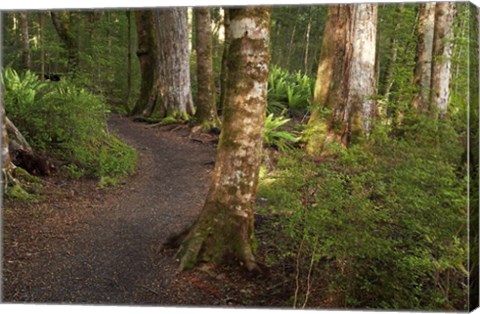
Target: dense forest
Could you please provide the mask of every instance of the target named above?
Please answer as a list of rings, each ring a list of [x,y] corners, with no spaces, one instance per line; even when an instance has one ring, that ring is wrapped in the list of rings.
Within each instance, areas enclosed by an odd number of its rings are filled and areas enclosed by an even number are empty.
[[[256,7],[181,7],[121,10],[10,11],[2,14],[3,66],[1,72],[2,95],[3,251],[3,300],[8,302],[252,306],[307,308],[339,308],[465,310],[478,306],[478,187],[478,9],[471,4],[457,2]]]

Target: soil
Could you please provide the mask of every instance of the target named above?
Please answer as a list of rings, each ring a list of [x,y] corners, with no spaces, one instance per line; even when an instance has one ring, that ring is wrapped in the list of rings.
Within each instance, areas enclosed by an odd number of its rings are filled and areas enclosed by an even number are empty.
[[[33,202],[4,201],[3,230],[3,302],[40,303],[194,305],[257,307],[261,306],[278,307],[290,306],[294,288],[293,270],[267,271],[262,274],[251,274],[236,263],[219,267],[204,264],[191,271],[179,272],[174,250],[165,250],[162,245],[168,237],[191,225],[199,213],[207,193],[215,155],[215,140],[205,134],[192,137],[192,130],[187,126],[151,127],[114,115],[109,122],[110,131],[117,133],[119,137],[136,148],[139,153],[138,168],[135,174],[114,188],[100,188],[97,180],[88,179],[74,180],[57,175],[43,178],[44,197]],[[260,262],[263,253],[259,252]]]

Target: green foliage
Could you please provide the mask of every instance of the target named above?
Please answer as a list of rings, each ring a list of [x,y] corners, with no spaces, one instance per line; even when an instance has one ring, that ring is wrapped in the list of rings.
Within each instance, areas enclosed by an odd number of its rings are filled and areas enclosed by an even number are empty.
[[[465,310],[467,295],[466,285],[467,275],[467,216],[466,173],[459,171],[461,145],[453,129],[436,124],[426,118],[416,117],[415,125],[405,126],[401,139],[388,136],[381,128],[377,128],[370,141],[339,152],[338,158],[318,163],[293,152],[279,161],[278,170],[264,176],[260,181],[258,196],[268,201],[259,211],[277,217],[278,224],[284,226],[281,233],[272,234],[272,239],[282,239],[275,257],[267,257],[273,263],[296,256],[299,261],[297,269],[301,283],[298,287],[300,292],[295,299],[297,303],[313,292],[304,288],[307,280],[315,282],[320,280],[307,277],[307,273],[315,274],[327,282],[330,293],[337,298],[337,303],[349,307],[409,309],[452,309]],[[312,303],[318,298],[325,299],[325,294],[309,296]],[[439,134],[433,131],[443,129]]]
[[[9,117],[16,125],[35,150],[46,151],[69,164],[64,167],[76,178],[85,175],[100,177],[107,175],[112,176],[123,176],[133,172],[136,159],[136,151],[106,131],[106,115],[108,111],[102,99],[66,81],[56,83],[40,81],[35,75],[28,71],[20,76],[13,69],[6,69],[2,78],[5,94],[6,111]]]
[[[269,82],[267,112],[278,115],[288,109],[300,111],[307,111],[312,99],[315,81],[309,77],[299,72],[293,73],[283,70],[278,67],[273,66],[270,71],[269,78]]]
[[[275,118],[273,114],[270,114],[266,117],[263,138],[264,145],[275,146],[281,151],[284,151],[291,148],[291,144],[297,141],[297,138],[291,133],[287,131],[278,129],[290,121],[290,119],[285,118],[281,116],[276,118]]]

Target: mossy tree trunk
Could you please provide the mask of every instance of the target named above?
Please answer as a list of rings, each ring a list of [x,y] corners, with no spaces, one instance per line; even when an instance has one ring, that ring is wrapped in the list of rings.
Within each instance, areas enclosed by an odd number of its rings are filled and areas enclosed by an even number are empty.
[[[216,157],[216,162],[209,191],[206,201],[198,219],[190,229],[181,246],[178,255],[181,259],[180,269],[191,268],[199,262],[211,262],[217,264],[228,258],[238,259],[250,270],[258,268],[254,256],[254,215],[253,211],[262,149],[262,136],[266,111],[269,53],[269,31],[270,9],[263,7],[247,7],[239,9],[229,9],[230,19],[231,43],[228,56],[229,79],[227,83],[226,104],[223,117],[222,130]]]
[[[419,20],[417,28],[417,36],[418,38],[417,43],[416,62],[414,74],[413,83],[417,90],[413,101],[413,105],[415,109],[421,112],[428,109],[431,79],[432,57],[434,27],[435,7],[435,3],[428,3],[419,4]]]
[[[159,84],[162,107],[167,116],[184,119],[189,115],[194,115],[194,109],[191,91],[190,76],[188,28],[187,15],[187,8],[163,8],[156,11],[156,16],[158,39],[158,49],[159,49],[157,69],[159,74]]]
[[[78,42],[71,30],[71,14],[67,12],[57,12],[51,11],[51,16],[54,27],[62,42],[64,46],[67,51],[67,56],[68,60],[67,71],[70,75],[74,76],[77,70],[79,63],[79,51]]]
[[[455,12],[455,2],[438,2],[435,7],[435,20],[433,46],[433,56],[431,78],[430,100],[432,112],[436,112],[441,116],[446,115],[450,94],[451,62],[453,47],[453,23]]]
[[[375,105],[373,100],[368,98],[376,92],[375,71],[375,64],[377,13],[377,4],[356,4],[354,5],[334,5],[329,8],[322,45],[314,97],[314,108],[305,133],[305,139],[307,143],[307,152],[313,156],[329,154],[329,147],[334,144],[344,147],[362,137],[369,135],[375,113]]]
[[[137,34],[138,47],[137,52],[137,56],[140,64],[141,80],[140,95],[134,107],[131,112],[131,115],[142,115],[149,116],[153,110],[148,108],[154,108],[158,94],[157,89],[156,78],[157,64],[156,60],[157,54],[157,42],[154,17],[154,12],[151,10],[137,10],[135,13],[135,19]]]
[[[201,8],[194,8],[196,25],[195,29],[196,33],[197,70],[197,76],[198,88],[196,102],[196,111],[195,116],[200,124],[206,129],[210,129],[218,126],[219,123],[215,101],[215,89],[213,72],[212,49],[212,38],[211,21],[210,8],[206,7]]]

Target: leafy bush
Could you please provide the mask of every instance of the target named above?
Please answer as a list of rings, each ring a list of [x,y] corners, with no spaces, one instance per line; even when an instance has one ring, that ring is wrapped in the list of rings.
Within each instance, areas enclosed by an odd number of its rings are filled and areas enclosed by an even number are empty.
[[[307,302],[311,306],[330,297],[336,299],[336,306],[401,309],[450,309],[465,310],[467,297],[467,211],[466,174],[458,171],[462,147],[454,131],[443,124],[437,125],[425,119],[417,118],[416,122],[406,126],[401,138],[392,138],[378,128],[369,141],[340,152],[339,158],[315,162],[293,151],[279,161],[278,170],[263,177],[259,185],[258,197],[268,201],[259,211],[278,218],[279,225],[285,225],[283,235],[271,234],[272,239],[289,239],[272,245],[280,247],[275,256],[266,256],[273,264],[289,258],[296,265],[297,293],[291,298],[297,306]],[[328,287],[324,289],[312,286],[327,281]]]
[[[64,167],[77,177],[87,175],[96,177],[109,176],[123,176],[133,172],[136,159],[136,151],[106,131],[106,116],[108,112],[106,105],[100,98],[83,89],[78,88],[66,81],[52,83],[40,81],[36,75],[28,71],[20,75],[12,69],[6,69],[2,78],[5,93],[4,97],[8,116],[16,125],[30,143],[34,149],[48,152],[68,164]]]

